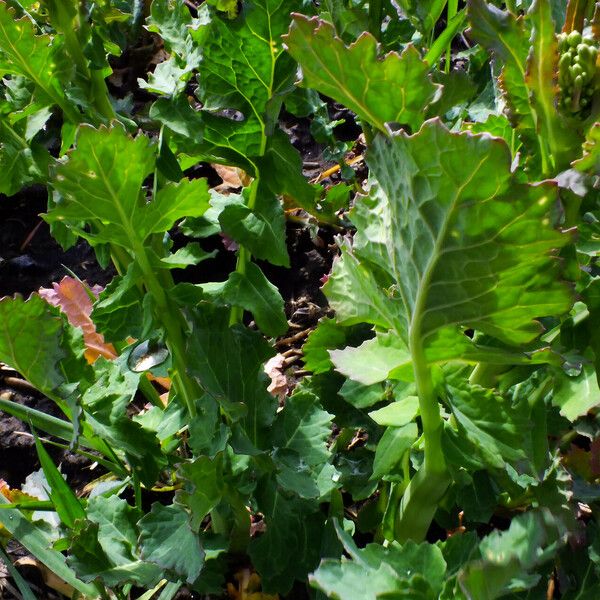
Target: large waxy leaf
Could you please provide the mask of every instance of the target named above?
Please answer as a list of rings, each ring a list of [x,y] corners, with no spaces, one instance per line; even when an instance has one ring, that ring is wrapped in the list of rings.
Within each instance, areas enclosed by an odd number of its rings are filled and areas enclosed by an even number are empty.
[[[284,39],[290,53],[302,66],[303,84],[329,96],[353,110],[361,119],[383,131],[387,122],[406,124],[416,129],[422,122],[425,108],[435,95],[436,87],[428,77],[429,66],[421,59],[417,50],[410,45],[401,55],[390,53],[380,60],[376,38],[367,33],[362,34],[356,42],[347,48],[336,35],[332,25],[316,18],[310,19],[301,15],[295,15],[289,33]]]
[[[149,234],[168,230],[177,220],[185,216],[201,216],[208,207],[209,197],[206,182],[202,180],[183,180],[177,184],[166,184],[149,204],[143,199],[142,184],[154,167],[156,151],[144,135],[132,140],[120,126],[96,129],[87,126],[80,129],[75,150],[70,153],[68,161],[58,166],[51,183],[62,194],[62,200],[54,206],[46,217],[49,222],[62,221],[68,222],[78,233],[94,243],[112,243],[137,251]],[[94,232],[83,231],[78,225],[82,221],[95,226]]]
[[[568,289],[559,279],[558,264],[552,254],[570,239],[553,229],[548,215],[556,194],[553,184],[530,185],[518,183],[510,170],[510,154],[503,141],[485,136],[449,133],[439,122],[430,121],[414,136],[398,135],[389,140],[382,137],[375,140],[369,158],[373,179],[371,198],[375,199],[383,230],[364,227],[360,213],[355,220],[359,233],[354,257],[346,249],[343,261],[360,262],[366,270],[372,259],[378,257],[376,268],[386,267],[389,280],[402,296],[408,331],[397,331],[403,337],[419,336],[425,347],[458,325],[479,329],[509,344],[522,344],[534,339],[541,329],[535,318],[543,315],[564,313],[572,303]],[[363,252],[367,234],[386,241]]]

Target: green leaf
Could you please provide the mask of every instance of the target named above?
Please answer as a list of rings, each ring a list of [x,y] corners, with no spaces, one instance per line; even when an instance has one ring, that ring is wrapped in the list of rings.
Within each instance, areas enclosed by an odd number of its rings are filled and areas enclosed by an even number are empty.
[[[273,425],[272,432],[273,445],[276,449],[273,453],[273,459],[278,469],[277,480],[284,490],[293,491],[303,498],[318,498],[327,494],[336,486],[336,470],[330,465],[331,453],[326,445],[331,433],[331,423],[333,416],[322,409],[317,397],[309,391],[298,391],[287,399],[284,409],[280,411]]]
[[[327,447],[327,441],[331,432],[331,423],[333,416],[322,409],[316,395],[307,391],[300,391],[295,393],[286,400],[285,407],[279,413],[273,427],[273,442],[275,447],[284,448],[295,451],[310,465],[316,465],[321,464],[329,460],[331,454]]]
[[[334,264],[331,275],[323,289],[332,307],[336,312],[336,320],[340,323],[346,325],[353,325],[366,322],[384,330],[392,329],[403,332],[407,329],[401,298],[392,291],[389,295],[381,287],[376,275],[377,271],[362,263],[350,250],[348,244],[343,244],[342,249],[342,260],[337,260]],[[390,260],[386,252],[386,260]]]
[[[98,526],[98,542],[113,564],[119,566],[127,565],[135,559],[138,534],[136,524],[140,517],[138,510],[130,505],[124,500],[114,496],[107,497],[97,496],[90,499],[87,506],[87,518]]]
[[[466,439],[472,446],[471,452],[482,457],[483,463],[493,468],[504,468],[504,461],[513,462],[526,458],[526,452],[524,439],[530,427],[530,422],[527,405],[523,403],[513,406],[510,401],[488,389],[461,381],[457,379],[447,384],[448,401],[459,430],[458,437],[462,444]]]
[[[170,57],[165,61],[157,65],[153,73],[148,75],[148,83],[138,78],[139,87],[159,94],[172,95],[183,91],[194,70],[199,66],[202,54],[200,45],[196,44],[193,39],[190,30],[195,24],[186,5],[172,0],[156,0],[151,3],[151,13],[147,20],[147,26],[148,30],[158,33],[161,37],[170,53]]]
[[[47,175],[47,165],[49,157],[47,151],[41,149],[34,143],[30,146],[17,131],[7,123],[0,123],[0,193],[12,196],[25,186],[36,182],[43,181]]]
[[[527,85],[526,65],[530,49],[529,33],[526,29],[526,24],[523,19],[517,20],[513,14],[507,11],[503,11],[483,0],[470,0],[468,7],[469,20],[472,26],[470,33],[474,39],[490,51],[501,61],[502,71],[500,78],[500,85],[507,99],[509,119],[523,131],[535,134],[536,125],[529,101],[529,91]]]
[[[163,187],[152,202],[146,203],[141,186],[154,167],[156,150],[145,136],[131,139],[120,126],[96,129],[84,125],[79,131],[75,149],[70,153],[68,162],[58,165],[52,178],[52,185],[62,194],[62,201],[54,206],[45,217],[48,222],[64,221],[92,243],[112,243],[137,251],[149,234],[167,231],[177,220],[187,216],[201,216],[208,207],[209,197],[206,182],[202,180],[183,180],[176,184],[170,183]],[[94,225],[94,232],[81,230],[81,221]]]
[[[197,377],[202,386],[210,396],[220,404],[223,411],[235,420],[242,416],[242,422],[245,432],[252,444],[260,446],[275,416],[276,401],[266,390],[266,377],[262,369],[263,364],[272,354],[272,350],[260,334],[239,325],[229,326],[229,311],[202,303],[193,312],[190,319],[191,329],[188,339],[187,350],[190,372]]]
[[[34,83],[38,91],[45,101],[65,106],[65,98],[60,80],[65,80],[69,70],[68,62],[62,50],[59,37],[53,37],[47,34],[37,35],[32,22],[29,17],[15,18],[15,10],[8,6],[4,1],[0,3],[0,74],[17,74],[27,78]],[[70,117],[79,114],[76,110],[71,109],[67,112]],[[74,122],[79,122],[77,117]]]
[[[279,195],[283,194],[289,199],[293,199],[296,205],[310,212],[316,212],[316,199],[318,187],[310,184],[302,174],[303,165],[301,156],[291,143],[289,138],[281,130],[277,130],[269,139],[264,156],[256,161],[258,165],[262,180],[272,194]]]
[[[116,360],[108,361],[101,357],[95,362],[96,379],[93,385],[86,390],[82,402],[86,412],[86,419],[98,436],[103,438],[115,448],[123,451],[144,484],[150,487],[154,485],[159,472],[166,465],[166,457],[162,454],[159,442],[154,432],[148,431],[128,417],[126,413],[129,404],[136,394],[142,374],[131,371],[127,365],[127,352]]]
[[[585,141],[583,144],[583,156],[572,163],[573,167],[580,171],[592,174],[598,174],[600,171],[600,123],[596,122],[587,132]]]
[[[586,363],[583,367],[581,372],[578,376],[572,377],[562,375],[559,380],[557,388],[554,392],[552,399],[552,404],[560,408],[560,413],[571,422],[587,414],[592,408],[597,407],[600,403],[600,390],[595,369],[592,364]]]
[[[353,328],[340,326],[334,319],[326,318],[322,318],[315,329],[310,332],[302,349],[305,368],[315,374],[324,373],[332,369],[333,365],[330,358],[330,349],[339,348],[344,346],[353,342],[353,338],[364,339],[361,335],[357,335],[357,330],[364,333],[366,328],[361,326]]]
[[[371,478],[374,480],[382,479],[395,481],[397,477],[397,469],[406,452],[408,452],[418,437],[418,429],[416,423],[409,423],[400,427],[388,427],[379,441],[377,445],[373,466],[373,474]]]
[[[295,2],[282,3],[278,0],[255,0],[247,4],[239,19],[229,20],[213,13],[206,35],[201,66],[200,86],[198,94],[205,110],[236,109],[242,112],[247,120],[257,120],[264,137],[279,111],[275,106],[283,100],[280,94],[291,82],[294,72],[294,63],[281,44],[280,37],[288,28],[290,11],[294,9]],[[262,155],[265,151],[248,149],[243,154],[250,155]],[[260,135],[255,142],[261,144]]]
[[[275,337],[281,335],[287,331],[288,325],[284,310],[284,301],[276,287],[267,280],[262,271],[255,263],[248,263],[245,273],[232,272],[222,290],[222,301],[233,306],[239,306],[252,313],[257,325],[265,335]]]
[[[236,0],[207,0],[207,4],[213,6],[218,10],[222,12],[226,12],[229,18],[235,18],[238,13],[238,5]]]
[[[418,396],[409,395],[378,410],[370,412],[369,415],[374,421],[380,425],[390,427],[402,427],[412,421],[418,412]]]
[[[387,140],[379,136],[375,141],[369,159],[374,181],[372,196],[377,199],[383,222],[396,224],[377,233],[387,239],[387,259],[382,263],[401,295],[409,328],[408,338],[420,337],[425,347],[436,342],[436,336],[445,336],[444,330],[456,331],[458,325],[480,330],[508,344],[522,344],[532,340],[542,331],[537,316],[565,313],[572,304],[569,289],[560,279],[554,253],[570,239],[552,228],[549,212],[557,190],[552,184],[529,185],[518,183],[510,170],[510,154],[504,142],[484,136],[449,133],[439,122],[430,121],[414,136],[399,135]]]
[[[48,490],[49,496],[62,523],[67,527],[73,529],[76,519],[86,519],[86,512],[80,502],[63,477],[45,449],[39,438],[35,435],[36,450],[47,482],[50,489]]]
[[[187,268],[185,267],[196,265],[205,260],[216,257],[217,251],[209,252],[202,249],[199,243],[192,242],[173,253],[160,259],[160,265],[171,269],[178,268]]]
[[[98,331],[104,335],[106,341],[113,342],[123,341],[130,337],[139,340],[143,330],[143,312],[140,308],[143,302],[143,295],[137,284],[142,277],[137,264],[132,262],[124,276],[116,276],[99,295],[98,299],[94,304],[91,317]]]
[[[277,198],[259,187],[255,206],[252,210],[244,204],[231,204],[225,207],[218,217],[224,233],[249,250],[256,258],[266,260],[275,265],[289,267],[289,258],[286,245],[285,222],[283,208]],[[247,199],[248,187],[243,194]],[[253,185],[259,185],[256,179]]]
[[[520,578],[551,558],[566,541],[566,532],[559,520],[555,519],[547,510],[536,510],[513,518],[508,530],[502,532],[494,531],[480,543],[481,560],[473,561],[464,566],[459,575],[459,582],[462,589],[468,596],[484,600],[491,600],[503,596],[508,590],[507,586],[513,578]],[[531,588],[537,581],[537,577],[528,584]]]
[[[546,1],[535,1],[527,14],[527,19],[517,18],[510,12],[501,10],[482,0],[469,0],[469,18],[472,24],[471,35],[492,53],[502,66],[499,82],[507,104],[507,114],[513,125],[521,134],[524,143],[542,175],[547,176],[567,167],[572,152],[578,141],[557,111],[555,85],[558,56],[550,4]]]
[[[286,594],[290,591],[295,579],[305,581],[309,572],[313,570],[319,562],[322,536],[324,532],[325,520],[317,502],[295,498],[290,498],[277,490],[277,485],[272,481],[261,481],[256,495],[259,509],[265,516],[267,531],[261,536],[251,540],[248,550],[252,563],[260,574],[264,592]],[[288,552],[291,547],[294,551]]]
[[[439,548],[428,543],[417,544],[411,540],[401,545],[394,542],[387,547],[377,544],[369,544],[363,549],[357,548],[351,538],[336,525],[338,535],[351,559],[343,558],[339,560],[327,559],[321,562],[320,566],[310,579],[311,583],[329,596],[345,600],[376,600],[380,598],[407,598],[423,600],[437,598],[443,584],[446,568],[446,564]]]
[[[381,131],[386,131],[386,123],[406,124],[416,130],[423,121],[423,115],[427,106],[433,99],[436,87],[428,77],[429,66],[421,59],[417,50],[409,44],[400,56],[394,52],[387,54],[383,59],[379,60],[377,41],[371,34],[363,33],[355,43],[348,47],[336,35],[332,25],[317,18],[310,19],[302,15],[295,15],[289,33],[284,38],[288,50],[301,66],[304,86],[313,88],[350,108],[363,120]]]
[[[278,0],[254,0],[244,5],[244,9],[236,19],[230,19],[213,9],[206,11],[202,22],[191,33],[197,44],[202,47],[198,95],[204,108],[196,113],[189,106],[185,97],[171,101],[161,100],[154,105],[151,115],[193,143],[193,153],[209,161],[236,165],[255,175],[257,166],[253,159],[264,155],[267,148],[267,139],[272,134],[284,95],[290,90],[295,71],[294,61],[283,49],[280,38],[289,25],[289,12],[300,6],[295,0],[283,3]],[[238,111],[244,117],[238,120],[217,114],[224,111]],[[179,147],[190,146],[188,142],[178,142]]]
[[[204,562],[204,552],[201,546],[199,538],[191,529],[188,515],[183,508],[176,505],[164,506],[158,503],[154,503],[150,512],[139,521],[140,536],[139,540],[142,556],[146,561],[156,564],[159,568],[173,573],[188,583],[192,583],[198,578]]]
[[[425,36],[432,30],[442,13],[445,3],[443,0],[400,0],[399,4],[411,18],[411,20],[415,20]]]
[[[183,482],[183,489],[176,491],[175,502],[183,505],[191,510],[191,526],[194,531],[198,531],[205,516],[218,505],[222,498],[223,490],[221,455],[217,457],[213,459],[204,456],[198,457],[191,462],[182,464],[178,471],[178,476]]]
[[[84,595],[94,597],[98,594],[95,586],[89,585],[80,580],[72,569],[68,567],[62,554],[52,548],[53,536],[44,528],[30,522],[18,509],[1,509],[0,514],[0,523],[26,548],[39,560],[48,567],[51,571]],[[9,500],[0,493],[0,504],[9,504]]]
[[[409,365],[411,361],[411,356],[405,343],[396,335],[392,333],[384,333],[364,342],[357,348],[347,347],[342,350],[334,350],[330,351],[331,360],[338,372],[364,385],[371,385],[388,379],[390,372],[401,365]]]
[[[58,363],[67,356],[63,344],[63,323],[56,309],[36,295],[32,295],[26,302],[19,296],[12,298],[6,297],[0,300],[0,359],[23,375],[31,383],[42,392],[47,393],[59,387],[65,382]]]

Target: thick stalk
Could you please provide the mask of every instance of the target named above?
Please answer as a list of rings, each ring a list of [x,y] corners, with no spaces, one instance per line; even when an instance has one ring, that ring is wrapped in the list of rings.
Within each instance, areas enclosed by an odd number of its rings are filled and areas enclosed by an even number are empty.
[[[83,77],[88,80],[90,86],[89,95],[89,99],[95,106],[99,114],[107,120],[115,118],[116,114],[108,96],[108,89],[100,71],[89,69],[87,60],[82,50],[77,31],[74,29],[66,29],[63,32],[66,47],[71,58],[74,62],[78,70]]]
[[[424,540],[439,504],[451,481],[442,446],[443,422],[429,367],[426,361],[419,327],[413,327],[410,336],[409,345],[413,362],[413,367],[419,400],[419,405],[424,441],[424,463],[410,482],[403,496],[395,526],[395,537],[400,543],[410,538],[418,542]]]
[[[163,288],[152,267],[143,245],[139,244],[134,250],[142,273],[145,285],[155,301],[157,317],[165,329],[167,346],[171,354],[173,366],[173,372],[172,379],[178,393],[182,397],[191,417],[196,416],[196,401],[202,394],[201,388],[187,373],[187,365],[185,347],[185,340],[183,334],[183,317],[177,309],[171,306]]]

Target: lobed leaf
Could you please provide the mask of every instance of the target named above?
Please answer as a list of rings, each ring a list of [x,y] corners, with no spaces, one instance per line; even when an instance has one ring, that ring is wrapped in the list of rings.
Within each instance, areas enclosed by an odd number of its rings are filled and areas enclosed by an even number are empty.
[[[139,541],[143,559],[155,564],[164,571],[169,571],[191,584],[198,578],[204,562],[204,554],[198,536],[194,534],[190,526],[188,515],[183,508],[176,505],[164,506],[158,503],[154,503],[150,512],[145,515],[139,522],[140,536]]]
[[[290,30],[284,38],[288,50],[301,66],[304,86],[314,88],[350,108],[363,120],[381,131],[386,131],[386,123],[405,124],[416,130],[423,121],[423,114],[428,104],[433,100],[436,90],[428,75],[429,67],[420,57],[418,51],[410,45],[399,55],[393,51],[379,60],[377,40],[370,34],[364,32],[355,43],[348,47],[336,35],[332,25],[315,17],[310,19],[302,15],[294,15]]]
[[[136,251],[150,234],[166,231],[178,220],[186,216],[201,216],[208,208],[209,195],[206,182],[202,180],[181,180],[178,184],[169,183],[160,189],[153,201],[146,203],[141,185],[154,168],[156,151],[144,135],[132,140],[120,126],[96,129],[83,125],[79,131],[75,149],[70,153],[68,161],[58,166],[52,178],[52,185],[62,196],[61,201],[53,206],[45,218],[50,223],[58,221],[67,223],[81,235],[93,243],[112,243]],[[80,226],[81,222],[94,225],[94,231],[84,231]]]
[[[3,0],[0,4],[0,74],[19,74],[33,82],[41,95],[49,102],[64,100],[64,95],[60,82],[65,76],[68,69],[68,63],[62,51],[59,37],[54,38],[47,34],[37,35],[33,24],[29,17],[15,18],[15,10]]]
[[[569,241],[569,236],[554,230],[550,222],[549,211],[556,196],[556,188],[550,183],[532,185],[519,183],[510,170],[510,154],[503,141],[485,136],[449,133],[438,121],[430,121],[414,136],[398,135],[389,140],[380,137],[375,140],[369,159],[374,184],[371,193],[383,211],[384,217],[388,274],[399,290],[411,333],[418,329],[426,344],[442,329],[461,325],[481,330],[509,344],[521,344],[533,340],[542,328],[534,319],[540,315],[561,314],[570,308],[571,297],[568,287],[560,280],[555,251]]]

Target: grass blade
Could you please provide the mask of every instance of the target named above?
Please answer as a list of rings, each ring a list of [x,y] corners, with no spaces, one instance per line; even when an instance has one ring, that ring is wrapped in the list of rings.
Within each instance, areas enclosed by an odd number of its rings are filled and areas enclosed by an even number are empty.
[[[68,567],[62,554],[52,548],[53,541],[50,537],[49,533],[38,527],[23,516],[21,512],[15,509],[0,510],[0,523],[26,548],[39,560],[63,580],[81,593],[88,597],[97,598],[99,594],[95,586],[87,584],[78,579],[74,571]],[[0,493],[0,504],[7,504],[10,502]]]
[[[86,519],[86,513],[75,494],[67,483],[47,452],[37,435],[34,434],[37,453],[45,476],[50,488],[49,495],[63,524],[72,529],[77,519]]]
[[[0,548],[0,560],[2,560],[18,588],[24,600],[37,600],[27,583],[12,563],[7,554],[3,550],[1,545]]]

